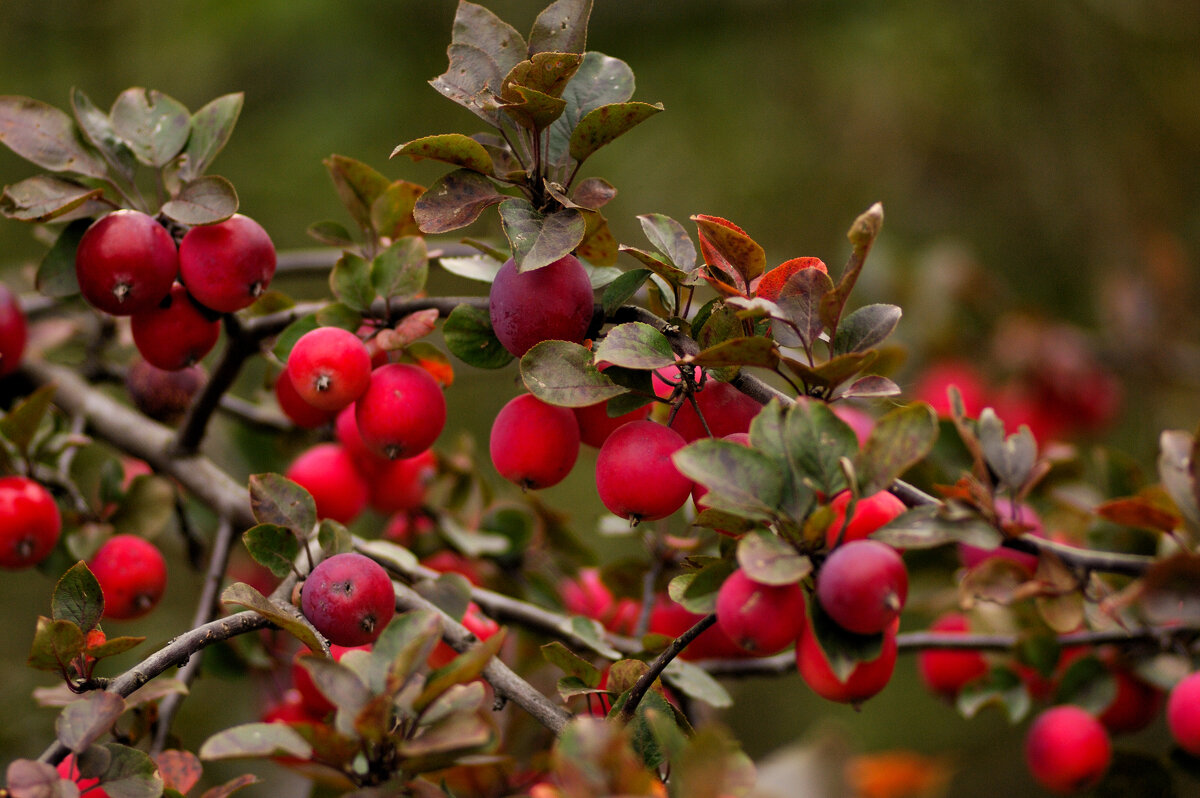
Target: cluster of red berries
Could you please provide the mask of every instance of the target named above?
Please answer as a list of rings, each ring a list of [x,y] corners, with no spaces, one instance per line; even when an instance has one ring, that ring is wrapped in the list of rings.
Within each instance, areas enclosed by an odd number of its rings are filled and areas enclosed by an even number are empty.
[[[238,213],[220,223],[191,227],[177,246],[170,232],[152,216],[136,210],[124,209],[111,212],[94,222],[83,235],[76,252],[76,275],[83,298],[92,306],[111,315],[129,316],[135,345],[145,360],[162,370],[174,371],[194,364],[214,346],[220,333],[219,316],[249,307],[266,288],[276,269],[276,252],[268,235],[258,223]]]

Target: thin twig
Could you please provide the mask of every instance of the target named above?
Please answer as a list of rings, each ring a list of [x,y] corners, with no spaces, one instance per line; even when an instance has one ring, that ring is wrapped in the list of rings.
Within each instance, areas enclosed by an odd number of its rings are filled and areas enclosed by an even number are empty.
[[[670,663],[694,640],[701,634],[716,623],[716,613],[710,613],[698,621],[693,626],[671,642],[663,652],[650,663],[647,671],[639,677],[629,692],[625,702],[618,716],[622,722],[627,722],[633,717],[638,705],[647,692]]]

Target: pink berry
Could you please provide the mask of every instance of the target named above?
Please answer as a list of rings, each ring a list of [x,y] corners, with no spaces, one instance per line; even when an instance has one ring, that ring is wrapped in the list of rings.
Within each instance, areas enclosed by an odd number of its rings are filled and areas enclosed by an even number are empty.
[[[27,338],[27,327],[25,315],[20,306],[17,296],[4,284],[0,282],[0,377],[13,373],[20,365]]]
[[[1028,730],[1025,749],[1027,764],[1035,780],[1049,791],[1064,795],[1075,793],[1093,786],[1100,781],[1111,760],[1111,744],[1107,731],[1097,719],[1080,707],[1071,705],[1059,705],[1046,710],[1036,718]]]
[[[520,357],[536,344],[548,339],[563,340],[579,343],[583,341],[590,326],[593,311],[594,295],[588,274],[577,258],[567,255],[553,263],[532,271],[518,272],[514,260],[508,260],[497,273],[490,290],[489,309],[492,327],[499,341],[513,355]]]
[[[922,682],[928,690],[939,696],[953,699],[966,684],[984,675],[988,670],[987,660],[977,651],[928,649],[919,652],[917,658],[918,673]],[[950,612],[939,617],[930,627],[930,632],[955,633],[966,634],[969,630],[968,620],[962,613]]]
[[[41,484],[22,476],[0,477],[0,569],[16,570],[32,567],[46,558],[55,547],[61,532],[61,516],[53,497]]]
[[[337,327],[320,327],[306,333],[298,339],[288,356],[287,373],[299,397],[313,407],[334,413],[353,403],[367,390],[371,377],[371,358],[365,345],[355,334]]]
[[[179,247],[179,269],[183,280],[193,297],[204,306],[220,313],[231,313],[249,306],[267,289],[276,267],[276,252],[270,237],[257,222],[239,213],[219,223],[192,227],[184,236]]]
[[[497,414],[490,431],[489,450],[493,464],[502,477],[526,489],[542,489],[558,484],[569,474],[578,456],[580,445],[579,425],[570,409],[548,404],[531,394],[523,394],[509,401]]]
[[[335,443],[323,443],[314,446],[299,455],[287,469],[285,476],[303,487],[313,496],[319,518],[329,518],[344,524],[351,523],[367,505],[369,494],[368,485],[343,447]]]
[[[81,292],[85,300],[95,308],[114,315],[129,315],[154,309],[169,293],[179,271],[178,252],[174,241],[165,228],[150,216],[139,211],[122,209],[103,216],[91,225],[81,239],[76,252],[76,273]]]
[[[101,586],[105,602],[104,617],[122,620],[138,618],[150,612],[159,602],[165,591],[167,575],[165,560],[157,547],[143,538],[130,534],[120,534],[112,537],[100,547],[89,561],[88,566]]]
[[[628,423],[611,434],[600,450],[596,465],[596,482],[600,499],[610,511],[619,516],[636,522],[664,518],[679,509],[691,494],[692,482],[677,470],[671,457],[686,444],[677,432],[653,421],[641,420]]]
[[[725,634],[744,650],[757,656],[774,654],[786,648],[796,640],[806,624],[804,591],[798,583],[779,585],[767,585],[756,582],[740,569],[729,576],[718,591],[716,607],[718,625]]]
[[[1194,756],[1200,756],[1200,672],[1194,672],[1177,683],[1170,693],[1167,704],[1166,715],[1168,727],[1173,738],[1181,748]]]
[[[395,598],[392,583],[385,569],[376,562],[361,554],[352,552],[333,555],[317,565],[303,584],[301,595],[302,612],[312,625],[334,645],[357,646],[372,643],[390,622],[395,612]]]
[[[887,544],[868,539],[855,541],[841,545],[826,559],[817,576],[817,597],[822,607],[835,622],[847,630],[861,634],[873,634],[881,632],[898,617],[907,597],[908,582],[907,571],[901,556]]]
[[[440,386],[428,372],[414,365],[398,363],[381,366],[372,372],[368,389],[356,402],[355,413],[358,430],[364,444],[376,454],[391,459],[414,456],[431,447],[444,428],[446,417],[446,402]]]

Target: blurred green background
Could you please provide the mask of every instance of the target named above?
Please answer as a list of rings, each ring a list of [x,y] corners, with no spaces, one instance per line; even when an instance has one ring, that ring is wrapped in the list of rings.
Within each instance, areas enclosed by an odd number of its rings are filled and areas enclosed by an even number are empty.
[[[621,191],[605,211],[620,242],[645,245],[634,215],[660,211],[683,221],[696,212],[729,217],[765,246],[770,266],[795,256],[818,255],[838,270],[849,252],[844,230],[875,200],[886,206],[886,226],[860,287],[860,301],[893,301],[906,309],[899,336],[909,345],[908,362],[895,375],[907,387],[922,364],[957,353],[1001,370],[1007,339],[995,331],[1011,318],[1062,319],[1084,332],[1090,353],[1119,376],[1127,397],[1126,411],[1108,437],[1152,469],[1158,429],[1194,426],[1200,417],[1197,272],[1200,253],[1200,5],[1190,0],[1012,0],[1002,3],[764,0],[658,0],[648,3],[596,0],[588,47],[627,60],[639,78],[636,99],[664,103],[666,110],[590,160],[584,174],[605,176]],[[155,87],[195,109],[223,92],[245,91],[246,103],[234,137],[211,171],[235,182],[243,211],[263,223],[281,249],[310,246],[304,228],[324,218],[344,220],[321,159],[334,152],[362,159],[390,176],[428,184],[445,170],[435,164],[388,161],[393,146],[428,134],[481,129],[475,117],[444,99],[425,83],[444,70],[454,3],[401,0],[349,3],[285,0],[155,3],[140,0],[0,0],[0,91],[66,106],[70,87],[79,86],[102,108],[128,86]],[[739,710],[726,718],[756,758],[793,740],[833,713],[855,752],[901,747],[949,754],[960,767],[953,796],[1027,794],[1032,788],[1017,755],[1021,736],[994,713],[968,724],[921,692],[907,657],[892,687],[858,714],[819,703],[795,677],[734,684]],[[8,722],[0,730],[2,758],[38,753],[49,738],[47,714],[28,701],[34,673],[7,667],[0,675]],[[18,663],[49,589],[40,574],[17,574],[2,580],[10,646]],[[0,223],[0,269],[24,287],[43,246],[24,225]],[[473,408],[477,434],[516,388],[480,389],[464,366],[451,408]],[[180,578],[148,634],[166,639],[189,614],[195,586]],[[543,3],[538,0],[488,0],[484,4],[524,32]],[[243,684],[204,687],[222,708],[256,709]],[[0,185],[33,175],[33,168],[5,150],[0,152]],[[550,495],[568,501],[590,490],[584,462],[568,484]],[[1145,751],[1165,751],[1163,728],[1145,732]],[[189,714],[198,744],[211,719]],[[512,386],[514,371],[489,376],[490,385]],[[482,290],[445,279],[435,290]],[[496,235],[495,223],[485,223],[478,235]]]

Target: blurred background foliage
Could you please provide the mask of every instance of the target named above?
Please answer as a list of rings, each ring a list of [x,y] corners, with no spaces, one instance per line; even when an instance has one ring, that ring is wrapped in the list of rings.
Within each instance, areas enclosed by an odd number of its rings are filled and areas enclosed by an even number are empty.
[[[668,110],[594,157],[585,173],[607,177],[621,192],[605,211],[620,242],[643,245],[635,214],[660,211],[683,221],[694,212],[729,217],[764,245],[771,265],[802,254],[822,257],[837,271],[848,253],[845,228],[871,202],[883,201],[888,221],[860,287],[859,301],[895,301],[907,311],[899,333],[909,347],[897,379],[910,387],[923,367],[947,356],[965,356],[995,379],[1067,332],[1124,385],[1125,411],[1105,437],[1152,469],[1160,428],[1194,426],[1200,416],[1197,271],[1200,254],[1200,5],[1190,0],[1013,0],[997,3],[800,0],[596,0],[588,47],[627,60],[638,76],[637,100],[663,103]],[[445,170],[436,164],[387,161],[394,145],[432,133],[478,131],[476,118],[442,98],[425,81],[443,71],[454,5],[450,0],[334,3],[311,0],[207,0],[176,5],[134,0],[0,0],[0,91],[67,107],[69,87],[79,86],[102,108],[133,84],[158,89],[196,109],[219,94],[244,90],[247,99],[235,136],[212,170],[235,182],[244,212],[262,222],[282,249],[310,246],[306,226],[341,213],[321,159],[335,152],[361,159],[391,176],[428,184]],[[954,795],[996,795],[1029,789],[1018,754],[1019,738],[997,714],[969,724],[921,693],[904,658],[895,685],[858,714],[833,708],[851,749],[861,751],[900,746],[950,755],[959,773],[989,774],[983,785],[956,777]],[[739,711],[727,720],[756,758],[799,736],[831,711],[793,678],[736,685]],[[44,247],[23,224],[0,224],[0,268],[24,289]],[[515,391],[475,393],[464,378],[456,401],[484,421]],[[19,725],[0,732],[4,756],[37,753],[48,737]],[[484,0],[484,4],[524,32],[542,0]],[[193,591],[180,579],[171,588],[180,614],[159,614],[164,638],[187,613]],[[0,150],[0,185],[28,177],[33,167]],[[32,672],[1,675],[23,698]],[[562,491],[591,490],[583,468]],[[483,290],[447,279],[433,290]],[[1165,750],[1158,725],[1148,750]],[[20,627],[14,647],[21,649],[32,628]],[[490,377],[512,385],[509,371]]]

